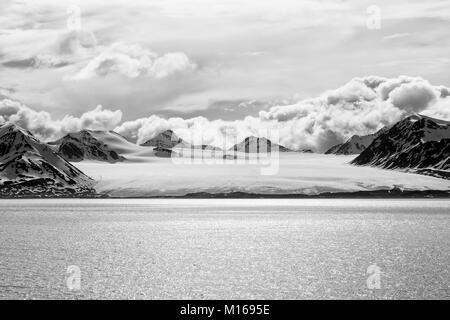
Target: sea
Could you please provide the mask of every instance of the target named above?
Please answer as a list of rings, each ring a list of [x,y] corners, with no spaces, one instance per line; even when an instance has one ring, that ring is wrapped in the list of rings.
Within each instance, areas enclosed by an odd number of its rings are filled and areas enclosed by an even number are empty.
[[[389,199],[117,199],[71,199],[21,200],[0,200],[0,299],[450,299],[450,200],[416,199],[401,200]]]

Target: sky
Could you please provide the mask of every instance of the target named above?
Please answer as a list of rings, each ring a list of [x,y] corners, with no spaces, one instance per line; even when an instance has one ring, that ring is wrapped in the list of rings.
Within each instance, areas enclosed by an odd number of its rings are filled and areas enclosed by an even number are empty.
[[[295,106],[308,104],[309,99],[327,100],[330,90],[341,90],[371,76],[420,87],[411,94],[420,101],[433,102],[419,107],[407,105],[399,106],[402,115],[408,110],[423,111],[432,106],[441,117],[447,116],[448,99],[440,88],[450,86],[450,1],[384,0],[276,0],[135,0],[126,2],[115,0],[0,0],[0,99],[5,99],[0,117],[9,121],[14,110],[28,108],[34,112],[33,127],[43,136],[49,138],[73,129],[86,128],[116,128],[138,140],[146,139],[154,130],[145,130],[148,134],[138,134],[144,122],[159,128],[170,126],[189,127],[191,122],[237,128],[237,123],[245,122],[245,127],[267,128],[259,122],[277,120],[281,110],[299,110]],[[352,134],[363,134],[398,119],[399,115],[391,114],[375,125],[371,123],[358,129],[340,128],[325,145],[318,140],[297,142],[294,146],[321,149]],[[424,97],[416,97],[423,85],[435,91]],[[369,101],[377,101],[377,106],[366,107],[381,110],[379,101],[394,101],[380,96]],[[328,103],[323,112],[333,113],[334,103]],[[323,131],[338,129],[328,126]],[[243,135],[249,133],[247,129],[239,132]],[[20,107],[10,105],[20,103]]]

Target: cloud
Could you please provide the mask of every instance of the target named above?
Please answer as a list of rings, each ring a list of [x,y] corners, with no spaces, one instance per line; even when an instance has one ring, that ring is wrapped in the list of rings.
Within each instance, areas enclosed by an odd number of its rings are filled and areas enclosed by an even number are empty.
[[[447,96],[447,97],[443,99],[439,99],[436,103],[426,110],[423,111],[422,114],[426,115],[440,119],[443,119],[450,120],[450,96]]]
[[[34,57],[18,60],[12,60],[4,62],[3,65],[10,68],[19,68],[17,69],[32,68],[38,69],[47,68],[60,68],[68,65],[70,63],[59,57],[48,54],[43,55],[38,55]]]
[[[31,131],[39,138],[47,141],[56,139],[67,133],[78,131],[85,129],[98,130],[111,130],[121,122],[122,114],[121,110],[113,111],[101,108],[103,106],[98,106],[94,109],[83,114],[80,117],[66,116],[61,120],[54,120],[48,112],[44,111],[36,111],[17,101],[7,98],[2,99],[4,100],[0,100],[0,122],[9,121]]]
[[[197,65],[183,52],[171,52],[160,55],[140,45],[120,42],[114,42],[110,44],[100,45],[94,33],[86,30],[51,32],[46,37],[41,33],[41,37],[46,38],[42,45],[29,52],[29,50],[9,53],[7,58],[1,64],[6,67],[17,69],[55,69],[71,65],[71,68],[65,69],[64,80],[84,80],[105,77],[111,75],[118,75],[131,79],[141,77],[147,77],[155,79],[165,78],[177,72],[187,72],[196,69]],[[29,37],[37,33],[37,31],[31,30]],[[25,39],[20,43],[27,43]]]
[[[392,79],[371,76],[362,78],[356,78],[339,88],[327,91],[318,97],[304,100],[292,105],[271,107],[268,111],[261,111],[258,117],[247,117],[241,120],[230,121],[218,120],[209,120],[203,117],[198,117],[189,119],[175,118],[166,119],[156,116],[129,121],[124,123],[115,130],[141,144],[163,130],[172,129],[181,136],[196,143],[203,143],[223,146],[224,140],[233,142],[235,138],[242,139],[249,135],[255,135],[273,130],[279,131],[280,143],[292,149],[303,149],[310,148],[320,152],[336,144],[344,141],[355,134],[363,135],[372,133],[383,127],[392,125],[411,113],[418,112],[439,118],[450,119],[450,100],[447,96],[449,88],[439,86],[433,86],[427,81],[423,79],[404,76]],[[232,146],[227,142],[227,147]]]
[[[366,84],[363,80],[359,79],[354,80],[349,82],[343,86],[335,90],[330,90],[323,95],[326,96],[327,104],[334,105],[340,103],[355,103],[365,101],[369,101],[374,100],[377,96],[372,87]]]
[[[61,122],[64,124],[70,124],[78,128],[88,129],[95,130],[112,130],[115,126],[121,122],[122,117],[122,113],[120,110],[116,111],[112,111],[104,108],[100,105],[94,109],[90,111],[83,113],[80,118],[70,116],[66,116]]]
[[[400,109],[418,113],[428,108],[428,106],[437,100],[437,90],[427,83],[407,83],[395,89],[389,94],[389,98],[394,106]]]
[[[21,69],[57,69],[81,62],[88,58],[96,53],[97,40],[92,32],[82,30],[59,33],[39,34],[36,30],[31,30],[28,36],[20,41],[23,45],[29,42],[31,37],[37,37],[41,40],[42,45],[34,49],[22,48],[16,52],[10,53],[5,61],[2,62],[2,65],[8,68]]]
[[[207,144],[223,147],[229,147],[250,135],[265,136],[270,139],[273,132],[277,132],[280,138],[279,143],[289,148],[297,150],[312,149],[318,152],[322,152],[356,134],[361,135],[373,133],[385,126],[390,126],[412,113],[420,113],[433,117],[450,120],[450,89],[443,86],[435,86],[421,78],[403,76],[391,79],[374,76],[355,78],[335,90],[329,90],[314,98],[305,99],[289,105],[273,106],[259,112],[258,116],[247,116],[237,120],[209,119],[202,116],[188,118],[174,117],[166,118],[154,115],[121,123],[123,111],[104,109],[101,105],[77,117],[68,115],[59,120],[52,119],[48,112],[34,110],[19,102],[4,96],[0,97],[0,121],[11,121],[31,131],[44,140],[50,140],[58,138],[66,133],[84,129],[103,130],[113,130],[141,144],[164,130],[172,129],[182,138],[197,144]]]
[[[95,48],[98,44],[98,40],[93,32],[82,30],[68,32],[63,34],[57,41],[55,50],[58,54],[63,55],[67,55],[71,56],[82,55],[88,54],[90,50]]]
[[[107,76],[111,74],[116,74],[130,78],[134,78],[146,76],[158,79],[167,77],[177,72],[190,71],[194,70],[196,66],[187,56],[186,54],[181,52],[167,53],[161,56],[138,45],[129,45],[119,42],[106,47],[96,56],[89,61],[87,65],[80,70],[74,75],[68,78],[74,80],[81,80]]]
[[[10,87],[1,87],[0,85],[0,99],[5,99],[7,98],[9,94],[11,94],[15,92],[15,89]]]
[[[42,111],[38,112],[32,109],[31,109],[17,101],[12,100],[8,99],[3,99],[0,103],[0,115],[4,121],[8,121],[16,124],[22,127],[31,131],[37,135],[43,137],[47,136],[51,136],[56,130],[55,124],[52,123],[50,113]]]
[[[411,33],[397,33],[393,34],[386,36],[383,37],[383,40],[390,40],[402,38],[407,37],[411,35]]]
[[[158,116],[153,115],[147,118],[142,118],[132,121],[125,122],[114,130],[130,139],[136,140],[139,145],[161,132],[168,129],[173,129],[181,137],[196,144],[209,144],[222,147],[225,145],[230,146],[239,140],[251,135],[258,135],[262,128],[257,118],[247,117],[243,120],[228,121],[220,120],[209,120],[204,117],[198,117],[187,119],[176,117],[166,119]]]
[[[300,91],[303,97],[314,95],[344,82],[360,72],[388,75],[408,73],[419,74],[435,83],[448,84],[448,77],[443,70],[448,70],[448,27],[449,9],[438,0],[422,2],[401,0],[383,4],[383,28],[378,33],[366,29],[367,15],[365,5],[356,0],[344,1],[281,0],[275,7],[270,0],[254,1],[229,0],[225,1],[195,0],[180,1],[138,0],[129,5],[118,0],[63,0],[59,1],[49,0],[36,1],[6,0],[0,2],[0,63],[30,59],[17,64],[20,68],[10,68],[0,65],[3,86],[14,86],[23,101],[49,108],[60,106],[60,112],[76,112],[80,114],[98,103],[105,105],[126,105],[128,116],[135,118],[157,113],[169,108],[179,108],[178,116],[187,111],[206,109],[209,100],[269,99],[286,96]],[[177,71],[187,64],[185,59],[163,58],[153,72],[144,67],[139,67],[140,58],[106,58],[101,61],[94,60],[119,40],[158,53],[156,59],[170,52],[180,51],[201,70],[178,77]],[[63,68],[53,68],[59,64],[42,64],[40,68],[28,67],[32,59],[42,54],[53,55],[71,64]],[[69,5],[78,5],[81,10],[81,30],[72,33],[67,27]],[[83,77],[83,69],[86,81],[62,81],[73,76]],[[199,111],[196,115],[203,115],[213,119],[222,117],[222,114],[213,115]],[[227,116],[234,119],[243,118],[242,114]],[[389,42],[382,39],[396,34]],[[91,70],[85,70],[93,59]],[[138,67],[133,66],[133,60],[138,60]],[[398,37],[403,33],[410,33],[410,36]]]

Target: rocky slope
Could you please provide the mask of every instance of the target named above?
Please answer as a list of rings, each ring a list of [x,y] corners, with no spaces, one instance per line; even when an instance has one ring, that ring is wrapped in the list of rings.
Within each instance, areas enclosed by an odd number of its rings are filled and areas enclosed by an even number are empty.
[[[229,149],[231,151],[243,152],[248,153],[265,153],[270,152],[275,150],[281,152],[290,152],[291,150],[283,146],[273,143],[269,140],[265,138],[255,137],[256,136],[251,136],[244,139],[243,141]]]
[[[125,160],[124,156],[120,156],[118,152],[101,140],[113,139],[110,137],[118,134],[113,132],[109,132],[84,130],[76,133],[70,133],[58,140],[49,144],[56,147],[56,151],[67,160],[72,162],[76,162],[84,160],[92,160],[103,161],[113,163]]]
[[[450,170],[450,122],[436,119],[420,115],[413,115],[397,123],[390,129],[382,134],[371,143],[352,163],[356,165],[368,165],[391,169],[413,169],[420,173],[428,172],[429,175],[434,175],[440,171],[445,171]]]
[[[59,155],[48,145],[39,141],[29,132],[11,123],[0,124],[0,197],[45,197],[68,196],[91,196],[96,193],[93,189],[94,181]]]
[[[383,128],[376,133],[364,136],[354,135],[344,143],[336,145],[331,148],[325,152],[325,154],[348,155],[359,154],[363,151],[378,137],[383,133],[387,131],[387,128]]]
[[[154,147],[166,149],[171,149],[175,147],[188,147],[189,143],[180,138],[171,130],[167,130],[165,131],[160,133],[151,139],[147,140],[145,143],[141,144],[141,146],[152,147]]]

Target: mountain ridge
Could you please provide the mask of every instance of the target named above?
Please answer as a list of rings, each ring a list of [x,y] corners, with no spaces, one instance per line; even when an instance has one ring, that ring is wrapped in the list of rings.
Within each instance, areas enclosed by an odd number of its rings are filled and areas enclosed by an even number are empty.
[[[169,129],[161,132],[157,134],[157,135],[141,144],[139,145],[141,146],[150,147],[154,147],[164,149],[171,149],[175,147],[179,147],[188,146],[189,144],[185,141],[176,135],[174,131]]]
[[[103,161],[113,163],[126,160],[126,158],[120,155],[105,143],[96,137],[96,134],[103,134],[107,133],[111,134],[111,131],[107,132],[101,131],[82,130],[77,132],[69,133],[63,137],[53,142],[49,143],[57,148],[57,152],[67,160],[72,162],[76,162],[84,160],[92,160]],[[118,133],[112,132],[112,133],[116,134]]]
[[[274,143],[268,139],[263,137],[249,136],[239,143],[231,147],[229,151],[241,152],[250,153],[261,153],[272,152],[272,150],[283,152],[291,152],[293,151],[281,145]]]
[[[355,165],[368,165],[375,166],[387,169],[425,169],[446,170],[450,170],[450,122],[416,114],[414,114],[397,123],[386,132],[382,134],[377,138],[356,158],[351,163]]]
[[[12,123],[5,123],[0,125],[0,190],[3,195],[20,195],[37,196],[46,194],[56,196],[80,193],[79,194],[91,195],[95,193],[93,189],[94,181],[63,158],[48,145],[39,141],[31,132],[27,131]]]
[[[358,135],[354,135],[343,143],[333,146],[324,153],[326,154],[346,155],[359,154],[367,148],[377,137],[388,129],[383,127],[383,128],[372,134],[362,136]]]

